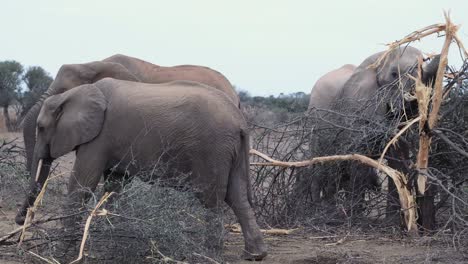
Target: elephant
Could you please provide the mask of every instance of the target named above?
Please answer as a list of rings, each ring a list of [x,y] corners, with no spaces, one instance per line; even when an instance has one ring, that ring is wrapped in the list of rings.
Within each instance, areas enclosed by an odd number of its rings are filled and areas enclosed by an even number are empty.
[[[346,82],[352,75],[357,66],[350,64],[345,64],[339,68],[329,72],[324,75],[318,79],[311,91],[309,105],[308,109],[317,108],[327,108],[328,104],[342,91],[342,88]],[[320,101],[312,100],[312,98],[324,98]]]
[[[417,113],[417,101],[410,95],[413,91],[415,82],[412,77],[416,77],[418,70],[418,60],[423,57],[421,51],[411,46],[401,46],[389,52],[384,61],[377,65],[375,64],[384,52],[374,54],[367,58],[356,68],[349,64],[328,73],[319,79],[312,89],[308,113],[316,121],[311,140],[311,156],[322,156],[340,154],[359,153],[371,156],[375,156],[381,153],[383,137],[387,137],[394,132],[387,129],[394,124]],[[338,177],[328,177],[321,174],[313,176],[310,184],[299,184],[307,187],[312,197],[313,202],[331,198],[341,188],[348,188],[348,191],[372,188],[379,188],[380,184],[378,176],[374,170],[363,166],[354,163],[339,170]],[[401,139],[398,144],[390,150],[386,157],[391,167],[407,172],[407,164],[409,160],[409,145]],[[429,63],[425,62],[422,66],[422,81],[426,84],[430,84],[436,74],[439,63],[439,56],[435,56]],[[389,187],[394,188],[393,181]]]
[[[178,80],[196,81],[210,86],[223,92],[239,107],[239,99],[233,87],[226,77],[220,73],[207,67],[192,65],[183,65],[171,67],[162,67],[133,57],[117,54],[103,60],[80,64],[66,64],[61,67],[58,72],[55,79],[47,90],[41,97],[37,103],[30,109],[23,120],[23,135],[25,147],[27,168],[30,173],[30,178],[31,186],[35,186],[34,176],[36,172],[31,170],[34,147],[36,142],[36,131],[38,114],[45,99],[53,95],[60,94],[80,85],[85,84],[93,83],[108,76],[116,79],[133,81],[147,83],[163,83]],[[28,207],[32,205],[37,196],[38,192],[34,191],[29,194],[18,213],[15,221],[19,224],[23,223]],[[51,159],[44,159],[42,168],[40,173],[42,178],[50,172]]]
[[[66,208],[73,208],[87,200],[89,193],[83,190],[94,191],[105,170],[111,168],[116,171],[127,172],[133,175],[146,169],[151,170],[156,160],[162,160],[168,163],[172,171],[187,173],[189,182],[196,189],[202,202],[209,208],[216,208],[224,201],[231,207],[238,219],[242,228],[245,242],[244,259],[261,260],[267,255],[267,249],[256,221],[252,207],[252,192],[249,177],[249,138],[247,124],[240,110],[230,97],[217,89],[196,82],[182,81],[175,81],[163,84],[150,84],[105,78],[94,83],[81,85],[59,94],[48,97],[42,106],[37,121],[37,140],[34,151],[32,168],[36,170],[43,159],[55,159],[71,151],[76,151],[76,160],[69,181]],[[39,175],[38,184],[42,186],[46,177]]]

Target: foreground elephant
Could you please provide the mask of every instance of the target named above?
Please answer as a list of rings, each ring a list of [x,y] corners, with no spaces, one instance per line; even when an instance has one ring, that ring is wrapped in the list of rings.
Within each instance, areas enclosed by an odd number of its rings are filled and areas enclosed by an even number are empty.
[[[195,81],[215,88],[223,92],[237,105],[239,105],[239,99],[234,89],[228,80],[220,73],[209,68],[200,66],[189,65],[185,65],[170,67],[161,67],[139,59],[123,55],[115,55],[101,61],[97,61],[83,64],[73,64],[63,65],[60,69],[54,81],[38,102],[31,108],[25,117],[23,123],[23,132],[27,161],[27,168],[30,172],[31,181],[31,185],[35,186],[34,176],[36,172],[31,170],[31,166],[36,139],[36,121],[42,105],[45,99],[53,95],[60,94],[80,85],[85,84],[93,83],[107,77],[118,79],[147,83],[163,83],[171,81],[180,80]],[[38,192],[32,192],[27,198],[19,212],[16,218],[16,222],[20,224],[24,221],[27,208],[33,204]],[[44,159],[42,169],[40,173],[42,178],[50,172],[51,159]]]
[[[381,56],[383,52],[372,55],[366,59],[356,68],[346,65],[323,76],[315,85],[311,93],[309,112],[312,117],[317,119],[317,124],[314,129],[311,146],[313,156],[321,156],[339,154],[349,154],[346,152],[360,152],[366,155],[375,155],[379,154],[381,142],[379,133],[386,134],[391,122],[399,121],[417,113],[417,105],[414,97],[408,96],[414,88],[414,80],[410,77],[415,77],[417,73],[418,58],[422,58],[422,53],[416,48],[407,46],[397,48],[388,55],[387,59],[375,67],[373,66]],[[353,164],[350,168],[344,170],[339,183],[330,184],[330,178],[336,178],[323,175],[313,177],[311,184],[312,200],[316,201],[330,198],[344,185],[353,190],[378,186],[378,177],[372,169],[367,168]],[[397,147],[390,150],[387,157],[390,166],[405,171],[406,167],[405,162],[409,159],[408,146],[403,142],[399,142]],[[437,57],[429,63],[424,64],[422,70],[422,81],[427,84],[435,77],[439,62]],[[359,141],[364,145],[365,152],[356,148]],[[369,127],[376,130],[370,132]]]
[[[223,93],[213,88],[194,82],[177,81],[164,84],[146,84],[106,78],[95,83],[80,86],[63,93],[49,97],[42,106],[38,119],[38,131],[32,167],[36,169],[44,159],[55,159],[76,149],[76,159],[69,183],[67,207],[82,203],[87,197],[86,190],[94,191],[105,170],[111,169],[132,174],[152,168],[157,160],[163,160],[174,170],[183,173],[191,173],[188,179],[198,192],[202,201],[208,208],[216,208],[224,201],[232,208],[238,219],[243,231],[245,242],[244,258],[257,260],[266,257],[266,248],[251,206],[251,188],[249,180],[249,142],[246,122],[237,106]],[[44,183],[45,178],[41,176],[36,180],[40,186]]]
[[[123,55],[115,55],[101,61],[97,61],[83,64],[68,64],[64,65],[60,68],[54,81],[38,102],[29,110],[23,121],[23,133],[27,157],[27,168],[30,169],[31,165],[32,152],[35,144],[36,122],[38,114],[44,100],[49,96],[62,93],[70,89],[83,84],[93,83],[106,77],[124,80],[134,81],[146,83],[163,83],[178,80],[196,81],[210,86],[225,92],[232,100],[235,104],[239,105],[239,99],[231,83],[220,73],[207,67],[192,65],[183,65],[171,67],[163,67],[135,58]]]

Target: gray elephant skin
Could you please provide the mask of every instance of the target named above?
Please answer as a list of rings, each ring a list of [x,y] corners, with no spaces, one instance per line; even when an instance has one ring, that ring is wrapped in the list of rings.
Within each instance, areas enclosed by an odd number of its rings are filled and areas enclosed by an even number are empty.
[[[37,118],[38,131],[33,158],[33,171],[43,159],[55,159],[71,151],[76,150],[76,160],[69,181],[67,203],[66,208],[74,207],[87,199],[86,189],[94,191],[105,170],[111,168],[122,173],[128,171],[133,174],[145,169],[151,169],[157,160],[162,159],[179,172],[190,173],[189,181],[199,192],[201,200],[208,208],[215,208],[225,201],[233,210],[239,221],[243,231],[245,243],[244,258],[260,260],[268,254],[251,206],[251,188],[249,180],[249,140],[246,123],[240,110],[225,93],[208,86],[193,82],[177,81],[164,84],[147,84],[106,78],[93,84],[86,84],[46,99]],[[37,181],[41,185],[46,179],[41,174]]]
[[[339,154],[359,153],[367,155],[377,155],[381,149],[374,149],[381,145],[381,140],[371,137],[363,127],[371,127],[384,134],[394,132],[388,131],[389,123],[406,119],[417,113],[417,101],[407,95],[413,92],[415,81],[410,77],[416,77],[418,69],[418,59],[423,57],[421,51],[410,46],[402,46],[392,51],[383,62],[376,66],[374,65],[384,52],[379,52],[367,58],[357,67],[349,64],[328,73],[319,79],[312,89],[309,107],[309,114],[317,121],[311,139],[312,156],[321,156]],[[330,178],[338,178],[334,176],[314,175],[308,188],[312,188],[312,200],[316,202],[322,199],[327,199],[334,195],[338,189],[347,184],[360,188],[374,188],[379,186],[377,174],[371,169],[357,165],[353,165],[342,171],[339,187],[336,182],[330,185]],[[408,145],[403,141],[389,151],[387,157],[390,166],[406,172],[409,155]],[[439,62],[439,57],[437,56],[429,62],[422,65],[422,79],[427,85],[435,76]],[[359,140],[366,143],[365,150],[345,147],[352,145],[348,142]]]
[[[83,64],[68,64],[64,65],[60,68],[54,81],[38,102],[29,110],[23,121],[23,132],[27,161],[27,168],[30,172],[30,178],[31,190],[17,215],[16,220],[17,224],[23,224],[28,207],[33,204],[41,187],[37,188],[37,184],[34,180],[36,172],[32,170],[32,163],[33,153],[36,141],[36,135],[37,119],[42,105],[45,99],[53,95],[60,94],[80,85],[92,83],[96,82],[104,78],[109,77],[116,79],[147,83],[162,83],[179,80],[193,81],[205,84],[223,92],[237,105],[239,105],[239,99],[231,83],[220,73],[207,67],[192,65],[183,65],[171,67],[163,67],[135,58],[123,55],[115,55],[100,61],[96,61]],[[50,172],[51,159],[44,159],[42,168],[40,172],[42,178]]]

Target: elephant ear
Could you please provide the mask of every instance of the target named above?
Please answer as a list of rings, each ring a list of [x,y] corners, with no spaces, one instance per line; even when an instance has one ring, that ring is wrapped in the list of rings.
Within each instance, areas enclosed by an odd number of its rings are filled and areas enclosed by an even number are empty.
[[[359,66],[344,85],[343,87],[344,97],[346,98],[367,99],[375,95],[379,88],[376,69],[372,68],[368,68],[366,64],[366,66]]]
[[[50,153],[53,158],[59,157],[73,150],[80,145],[88,142],[95,138],[100,132],[104,121],[107,103],[103,94],[95,85],[83,85],[62,94],[50,97],[46,102],[49,109],[54,112],[56,117],[55,124],[55,132],[52,137],[50,144]]]
[[[360,112],[367,116],[377,116],[376,112],[382,113],[385,111],[382,104],[378,104],[374,99],[379,98],[375,95],[380,91],[377,76],[376,68],[369,68],[368,65],[360,65],[354,72],[343,87],[343,93],[337,96],[338,101],[336,103],[338,107],[343,108],[342,111]]]

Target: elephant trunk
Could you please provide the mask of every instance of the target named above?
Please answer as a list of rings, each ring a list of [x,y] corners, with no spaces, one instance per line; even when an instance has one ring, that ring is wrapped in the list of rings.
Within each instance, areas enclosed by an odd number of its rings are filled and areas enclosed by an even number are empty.
[[[21,208],[16,215],[15,222],[20,225],[24,224],[25,218],[27,214],[28,208],[33,205],[38,195],[42,189],[47,178],[49,174],[51,165],[54,160],[48,155],[39,155],[35,150],[32,165],[32,169],[30,172],[30,189],[24,202]],[[37,147],[35,148],[37,151]]]
[[[434,56],[431,61],[427,64],[423,66],[422,71],[422,81],[426,86],[432,85],[432,83],[434,80],[436,76],[440,61],[440,54]]]
[[[33,172],[31,171],[34,149],[36,142],[36,133],[37,119],[41,108],[43,104],[44,100],[52,94],[49,90],[45,92],[40,98],[30,109],[25,116],[23,120],[23,136],[26,154],[26,162],[27,170],[32,174]]]

